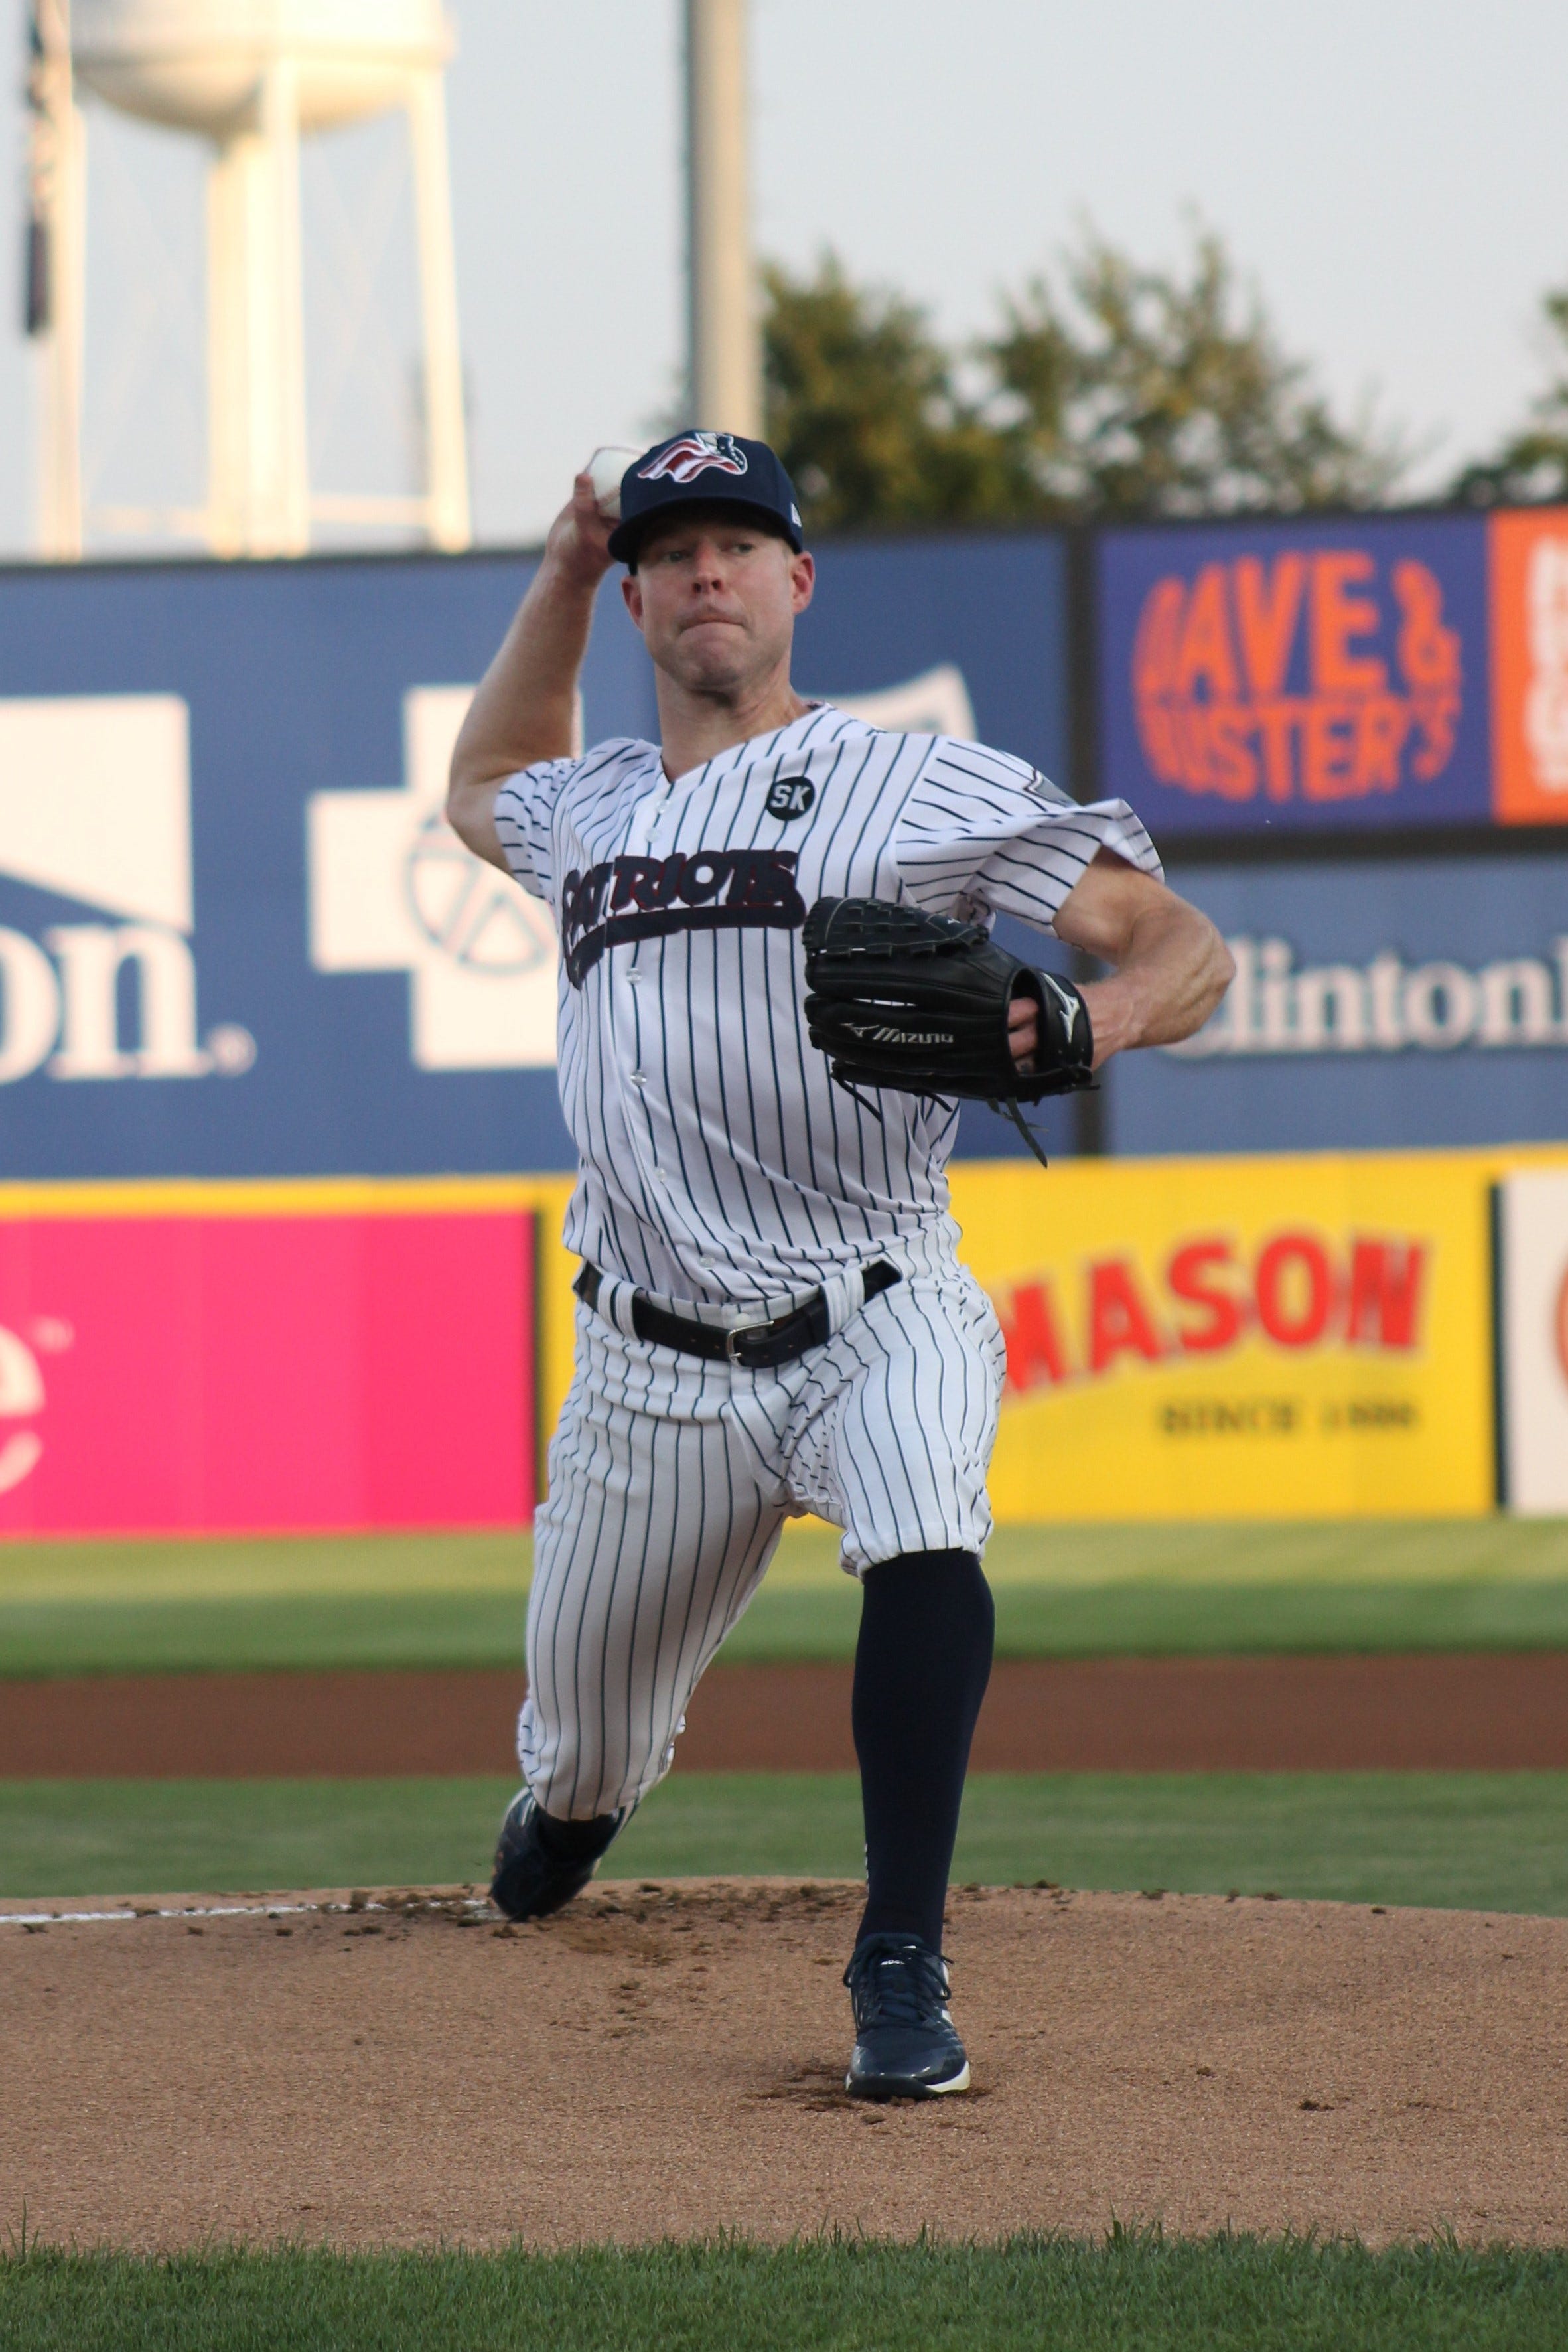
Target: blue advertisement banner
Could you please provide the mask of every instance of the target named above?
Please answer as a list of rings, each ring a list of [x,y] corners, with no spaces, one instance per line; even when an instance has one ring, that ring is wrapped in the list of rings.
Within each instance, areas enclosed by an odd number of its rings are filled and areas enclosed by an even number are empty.
[[[1481,517],[1408,515],[1108,532],[1098,543],[1096,583],[1101,790],[1128,798],[1157,840],[1200,835],[1288,834],[1486,822],[1491,817],[1486,523]]]
[[[458,845],[441,814],[449,752],[469,698],[532,573],[530,559],[512,555],[13,571],[0,575],[0,1177],[471,1172],[570,1167],[555,1082],[556,940],[545,911]],[[797,677],[888,725],[980,732],[1052,768],[1064,745],[1061,553],[1055,540],[923,540],[823,550],[820,602],[802,626]],[[583,681],[585,740],[655,731],[652,672],[612,579],[602,594]],[[995,1148],[992,1122],[969,1150]]]
[[[1227,936],[1239,970],[1226,1002],[1206,1029],[1181,1047],[1125,1055],[1110,1066],[1111,1143],[1118,1154],[1448,1146],[1568,1139],[1568,856],[1180,868],[1173,885],[1208,913]]]
[[[934,682],[936,698],[925,714],[950,732],[971,736],[1030,761],[1053,780],[1065,784],[1067,754],[1065,542],[1052,534],[976,532],[835,542],[821,549],[814,602],[797,625],[795,677],[801,692],[852,704],[874,719],[886,689],[926,678]]]

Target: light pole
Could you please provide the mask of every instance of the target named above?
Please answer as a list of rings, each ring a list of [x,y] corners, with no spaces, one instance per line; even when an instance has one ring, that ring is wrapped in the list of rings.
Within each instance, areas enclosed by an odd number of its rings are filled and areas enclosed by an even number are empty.
[[[761,340],[751,240],[746,0],[685,0],[685,37],[688,222],[689,421],[696,426],[758,437],[763,426]]]

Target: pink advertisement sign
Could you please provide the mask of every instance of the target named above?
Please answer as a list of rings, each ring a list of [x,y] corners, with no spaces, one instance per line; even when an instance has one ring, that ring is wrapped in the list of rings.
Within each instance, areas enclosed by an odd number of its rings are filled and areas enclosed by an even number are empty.
[[[0,1536],[225,1532],[521,1524],[535,1504],[532,1219],[516,1213],[51,1218],[0,1223]]]

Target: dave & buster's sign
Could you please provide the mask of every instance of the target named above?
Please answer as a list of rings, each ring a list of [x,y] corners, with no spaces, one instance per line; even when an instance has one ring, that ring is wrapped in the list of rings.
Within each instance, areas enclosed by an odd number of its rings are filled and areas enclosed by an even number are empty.
[[[1494,517],[1416,515],[1257,523],[1198,530],[1168,527],[1108,534],[1099,551],[1102,790],[1127,796],[1160,835],[1568,820],[1568,512]]]

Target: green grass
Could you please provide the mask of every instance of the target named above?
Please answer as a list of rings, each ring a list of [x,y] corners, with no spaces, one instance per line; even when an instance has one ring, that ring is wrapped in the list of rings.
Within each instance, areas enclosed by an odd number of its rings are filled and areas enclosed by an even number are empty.
[[[974,1775],[967,1789],[954,1874],[958,1882],[1016,1884],[1047,1879],[1085,1888],[1250,1894],[1568,1915],[1568,1773]],[[510,1781],[488,1779],[319,1781],[46,1781],[0,1783],[0,1896],[24,1896],[482,1882]],[[676,1774],[653,1795],[613,1849],[605,1874],[635,1879],[716,1874],[857,1878],[862,1866],[859,1790],[852,1775]]]
[[[1218,1654],[1510,1650],[1568,1647],[1568,1580],[1469,1580],[1429,1583],[1210,1585],[1151,1582],[1058,1587],[997,1580],[997,1654],[1005,1657],[1210,1654]],[[852,1656],[859,1618],[859,1594],[846,1580],[844,1592],[765,1586],[723,1651],[727,1661],[843,1660]]]
[[[1444,2240],[1372,2251],[1356,2242],[1223,2236],[1188,2242],[1124,2230],[1103,2242],[1029,2237],[989,2247],[827,2238],[769,2249],[741,2242],[482,2256],[452,2252],[346,2257],[294,2248],[265,2252],[213,2252],[163,2261],[43,2252],[0,2264],[0,2347],[42,2352],[611,2352],[611,2347],[701,2352],[726,2342],[759,2352],[905,2347],[919,2352],[1538,2352],[1568,2337],[1568,2256],[1559,2250],[1466,2249]]]
[[[77,1601],[0,1606],[0,1676],[23,1677],[112,1674],[517,1666],[522,1655],[526,1594],[461,1591],[335,1594],[88,1604]]]
[[[1203,1586],[1136,1584],[1067,1589],[997,1584],[997,1654],[1006,1657],[1568,1648],[1568,1581],[1500,1580],[1375,1586]],[[0,1676],[346,1669],[516,1667],[522,1654],[524,1595],[461,1591],[87,1606],[74,1602],[0,1608]],[[861,1611],[858,1587],[846,1578],[823,1587],[766,1586],[724,1649],[727,1663],[843,1661],[852,1658]]]
[[[987,1558],[997,1597],[1000,1655],[1568,1647],[1568,1521],[1486,1521],[1002,1528]],[[526,1537],[511,1532],[268,1540],[0,1547],[0,1676],[128,1672],[514,1665],[520,1653],[529,1552]],[[762,1591],[726,1649],[731,1660],[843,1659],[853,1654],[859,1591],[836,1567],[837,1538],[828,1530],[791,1529]]]

